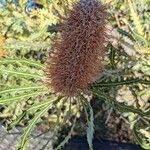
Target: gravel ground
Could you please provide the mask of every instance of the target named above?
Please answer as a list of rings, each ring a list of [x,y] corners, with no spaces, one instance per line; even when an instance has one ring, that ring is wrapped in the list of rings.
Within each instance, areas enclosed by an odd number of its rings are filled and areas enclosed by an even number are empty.
[[[19,140],[19,138],[22,132],[22,129],[20,128],[16,128],[8,132],[4,127],[0,125],[0,150],[16,150],[16,146]],[[44,149],[45,150],[50,150],[54,149],[52,147],[52,141],[53,135],[50,131],[43,134],[39,131],[35,131],[32,135],[31,142],[29,149],[30,150],[40,150]]]

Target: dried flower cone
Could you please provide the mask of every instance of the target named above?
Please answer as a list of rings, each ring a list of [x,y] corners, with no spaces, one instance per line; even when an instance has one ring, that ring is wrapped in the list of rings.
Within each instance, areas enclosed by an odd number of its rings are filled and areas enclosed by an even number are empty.
[[[53,88],[54,92],[59,93],[66,96],[74,96],[82,90],[87,89],[89,85],[97,80],[100,76],[102,69],[102,60],[104,56],[105,52],[106,34],[106,18],[107,14],[106,11],[106,7],[96,0],[80,0],[80,2],[76,3],[70,11],[68,17],[63,22],[59,29],[60,35],[54,42],[52,46],[52,51],[49,56],[47,63],[46,73],[48,78],[47,83]]]

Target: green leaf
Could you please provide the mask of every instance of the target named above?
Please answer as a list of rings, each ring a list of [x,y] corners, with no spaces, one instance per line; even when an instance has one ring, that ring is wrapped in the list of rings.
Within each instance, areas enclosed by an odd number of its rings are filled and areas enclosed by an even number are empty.
[[[110,49],[109,60],[110,58],[110,63],[113,69],[117,67],[114,66],[116,66],[115,62],[116,50],[112,45],[113,44],[108,44],[108,49]]]
[[[35,113],[42,108],[47,106],[51,104],[57,100],[58,100],[58,98],[54,96],[53,95],[50,99],[45,101],[45,100],[41,102],[37,102],[39,103],[33,105],[27,109],[27,110],[22,113],[24,114],[22,114],[18,117],[10,124],[9,124],[7,128],[10,129],[14,127],[21,121],[23,117],[29,113]]]
[[[145,116],[146,117],[150,117],[150,111],[146,112],[143,112],[142,110],[135,108],[132,106],[128,106],[123,103],[120,103],[116,101],[114,101],[114,104],[115,108],[119,110],[120,111],[127,112],[131,112],[136,113],[141,116],[144,117]]]
[[[25,112],[23,113],[13,121],[9,124],[8,123],[7,130],[9,130],[13,128],[23,119],[26,114]]]
[[[75,117],[75,119],[71,128],[71,129],[68,134],[65,138],[54,150],[60,150],[63,146],[64,148],[64,145],[68,142],[71,137],[73,131],[76,124],[77,117]]]
[[[150,82],[150,81],[145,79],[146,80],[142,79],[144,80],[137,78],[131,78],[123,79],[123,77],[120,81],[117,79],[114,81],[108,80],[110,81],[104,81],[106,82],[102,81],[98,82],[92,87],[108,87],[112,86],[125,85],[135,84],[139,83],[144,84],[148,84],[149,86]]]
[[[135,4],[130,0],[128,0],[128,3],[130,10],[131,19],[134,21],[136,29],[139,34],[143,36],[144,35],[144,31],[143,27],[141,23],[141,20],[140,20],[138,15],[135,9],[133,4]]]
[[[120,34],[129,38],[130,40],[135,41],[134,37],[132,36],[133,35],[128,32],[120,28],[117,29],[117,30],[119,34]]]
[[[25,98],[29,98],[33,96],[38,96],[46,93],[48,93],[43,90],[41,91],[32,92],[24,94],[10,98],[11,97],[5,98],[1,98],[0,100],[0,104],[3,105],[8,105],[13,102],[19,102],[23,100]]]
[[[43,115],[50,109],[50,105],[45,106],[47,107],[42,107],[40,111],[36,113],[34,118],[30,121],[29,125],[24,129],[24,131],[23,135],[22,135],[19,143],[18,150],[27,150],[27,146],[29,141],[28,142],[28,138],[35,126]]]
[[[32,50],[46,49],[51,46],[50,45],[49,41],[41,41],[43,42],[39,41],[34,42],[32,41],[27,41],[13,40],[12,42],[4,44],[4,45],[0,47],[1,48],[11,50],[21,49],[24,50],[29,50],[33,49]]]
[[[28,113],[31,112],[29,113],[34,112],[43,107],[49,105],[59,99],[55,96],[52,96],[49,100],[45,100],[36,104],[33,105],[25,111]]]
[[[140,145],[143,149],[148,150],[150,150],[150,143],[146,143],[139,135],[138,130],[137,132],[138,129],[136,127],[136,123],[135,123],[132,131],[133,133],[133,135],[136,140]]]
[[[88,120],[87,124],[88,122],[87,133],[87,139],[89,146],[90,150],[93,150],[93,146],[92,142],[94,133],[94,121],[93,110],[90,104],[90,102],[88,103],[90,111],[89,114],[90,112],[90,117],[88,118],[91,118],[86,120]]]
[[[44,88],[42,87],[44,86],[26,86],[28,87],[24,86],[22,87],[17,87],[6,89],[5,90],[1,89],[0,94],[0,95],[3,94],[13,92],[17,92],[24,91],[33,90],[37,89],[35,90],[40,89]]]
[[[40,31],[34,33],[29,36],[28,38],[30,41],[34,41],[40,38],[42,37],[40,36],[43,36],[46,31],[47,33],[47,30],[48,26],[46,25],[43,27],[41,27]]]
[[[147,48],[150,44],[150,43],[147,39],[143,38],[145,37],[141,35],[136,32],[129,26],[129,28],[132,33],[134,38],[135,38],[136,42],[140,43],[139,42],[145,43],[144,44]]]
[[[106,102],[108,102],[110,106],[117,110],[121,111],[122,112],[130,112],[135,113],[141,116],[142,117],[150,117],[150,111],[143,112],[142,110],[135,108],[132,106],[127,106],[126,104],[122,103],[116,101],[113,97],[107,96],[106,95],[102,93],[98,93],[94,91],[93,90],[93,94]]]
[[[40,79],[42,78],[42,75],[36,74],[27,73],[19,71],[11,70],[7,70],[9,69],[5,70],[7,69],[0,69],[0,74],[9,73],[7,74],[17,75],[23,77],[21,76],[26,77],[34,78],[37,79],[35,78]]]
[[[24,59],[26,58],[21,59],[17,58],[1,58],[0,60],[0,64],[23,64],[33,66],[39,68],[43,68],[43,66],[41,63],[34,61],[29,60],[31,59]]]

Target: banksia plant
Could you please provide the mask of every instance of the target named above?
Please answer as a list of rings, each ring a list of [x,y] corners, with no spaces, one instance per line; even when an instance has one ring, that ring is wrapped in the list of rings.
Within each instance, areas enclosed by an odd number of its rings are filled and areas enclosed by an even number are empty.
[[[46,72],[48,85],[52,88],[55,93],[59,93],[65,96],[74,96],[83,91],[87,89],[89,85],[97,80],[100,76],[103,68],[102,61],[104,57],[105,51],[105,44],[107,39],[106,30],[106,19],[107,15],[106,10],[106,6],[102,5],[99,1],[95,0],[80,0],[78,3],[74,4],[71,10],[68,10],[68,15],[65,19],[64,16],[61,24],[58,30],[60,34],[57,36],[52,45],[47,62]]]

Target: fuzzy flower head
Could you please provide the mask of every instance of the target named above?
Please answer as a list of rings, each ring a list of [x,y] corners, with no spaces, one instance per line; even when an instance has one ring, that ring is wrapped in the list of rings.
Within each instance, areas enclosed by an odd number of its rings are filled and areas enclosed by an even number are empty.
[[[54,92],[59,93],[65,96],[74,96],[82,91],[87,89],[89,85],[97,80],[100,76],[103,68],[102,61],[104,57],[105,52],[106,34],[106,18],[107,14],[106,11],[106,7],[96,0],[80,0],[78,3],[74,4],[73,8],[70,10],[67,18],[63,20],[61,25],[59,29],[60,36],[56,38],[52,45],[52,51],[47,59],[46,73],[48,86],[52,88]]]

